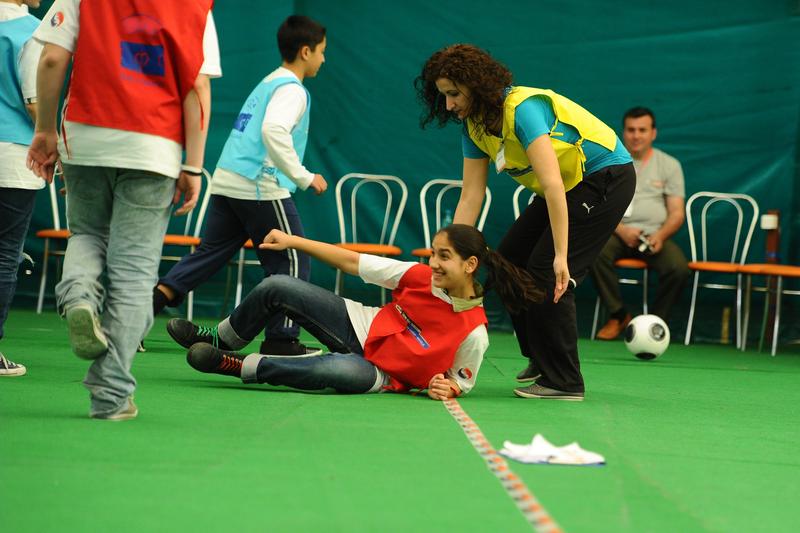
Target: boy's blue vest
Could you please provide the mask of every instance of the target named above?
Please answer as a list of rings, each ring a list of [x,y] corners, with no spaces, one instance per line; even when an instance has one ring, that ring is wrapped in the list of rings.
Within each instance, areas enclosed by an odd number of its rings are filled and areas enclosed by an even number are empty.
[[[278,184],[293,193],[298,186],[277,168],[265,166],[264,161],[267,156],[267,149],[263,142],[261,129],[267,105],[276,89],[289,83],[296,83],[305,89],[307,97],[306,110],[292,133],[294,149],[302,163],[307,143],[311,101],[309,92],[297,79],[289,77],[280,77],[267,82],[260,83],[251,93],[245,102],[236,120],[224,147],[217,166],[236,173],[254,181],[260,179],[263,173],[277,177]]]
[[[26,145],[30,145],[34,130],[34,125],[25,107],[22,96],[18,61],[24,45],[31,37],[40,22],[37,18],[29,15],[14,19],[0,22],[0,71],[4,73],[0,77],[0,141]]]

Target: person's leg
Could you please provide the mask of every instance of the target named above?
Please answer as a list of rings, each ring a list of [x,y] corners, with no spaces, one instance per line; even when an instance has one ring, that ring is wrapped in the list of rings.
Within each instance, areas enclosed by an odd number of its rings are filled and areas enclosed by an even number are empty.
[[[113,206],[109,227],[107,268],[108,288],[102,324],[108,339],[108,351],[91,365],[83,384],[91,391],[91,417],[106,418],[131,406],[130,399],[137,383],[130,371],[139,340],[143,338],[152,324],[152,306],[149,298],[156,280],[163,242],[171,210],[171,202],[176,183],[174,179],[150,172],[126,169],[105,169],[112,174]]]
[[[4,326],[15,291],[17,283],[17,274],[26,235],[29,227],[35,199],[36,190],[12,188],[0,188],[0,340],[4,334]],[[22,365],[8,360],[0,352],[0,376],[20,376],[25,374],[26,368]]]
[[[243,222],[246,226],[248,234],[256,246],[255,250],[263,269],[265,278],[277,274],[288,275],[306,281],[310,279],[310,261],[308,255],[293,249],[278,251],[261,250],[256,247],[272,229],[278,229],[292,235],[305,236],[302,224],[296,206],[291,198],[257,202],[250,213],[245,206],[239,212],[244,218]],[[299,326],[285,315],[277,314],[265,325],[265,342],[261,353],[286,353],[289,344],[296,343],[299,335]],[[283,351],[276,352],[272,349],[283,349]],[[300,352],[305,353],[304,347]]]
[[[8,315],[9,308],[14,295],[17,283],[17,274],[25,239],[31,219],[35,198],[36,190],[32,190],[13,188],[0,188],[0,340],[3,336],[3,327]]]
[[[608,311],[612,314],[624,309],[624,303],[621,296],[618,273],[614,265],[615,261],[622,257],[625,253],[626,246],[616,235],[612,235],[608,240],[595,261],[591,267],[591,276],[597,290],[598,295]]]
[[[255,288],[248,295],[229,317],[222,321],[218,327],[218,336],[227,346],[235,350],[244,347],[262,331],[264,326],[275,316],[284,314],[299,324],[327,347],[331,352],[363,354],[363,349],[351,324],[344,299],[327,290],[302,280],[287,275],[275,275],[265,279]]]
[[[238,201],[219,195],[211,195],[200,245],[193,253],[185,256],[169,270],[167,274],[159,279],[158,283],[167,287],[173,292],[173,296],[166,305],[173,307],[180,305],[188,293],[206,281],[223,267],[243,245],[248,237],[245,229],[236,211]],[[154,306],[154,311],[158,312],[163,305]]]
[[[645,257],[648,262],[649,267],[654,269],[658,275],[658,287],[652,313],[660,317],[667,323],[670,312],[674,304],[681,296],[683,289],[691,274],[685,255],[678,245],[669,239],[664,242],[662,250],[657,254]]]
[[[364,359],[363,355],[354,353],[331,353],[319,356],[307,356],[293,357],[252,354],[244,358],[242,370],[242,381],[246,383],[267,383],[273,385],[281,385],[307,391],[332,389],[340,393],[358,393],[379,392],[388,381],[383,373],[370,362]]]
[[[102,356],[108,348],[106,332],[102,331],[97,318],[103,311],[105,290],[101,281],[105,267],[113,200],[112,181],[114,174],[113,169],[63,164],[68,201],[66,210],[67,224],[72,234],[68,240],[63,264],[61,281],[55,287],[57,308],[60,314],[67,319],[70,343],[73,351],[77,356],[87,359],[92,359]]]
[[[520,216],[512,225],[506,233],[497,249],[499,253],[517,267],[525,269],[533,249],[549,226],[548,212],[543,198],[538,196],[523,211]],[[518,377],[519,381],[530,381],[539,374],[534,359],[536,352],[532,349],[527,325],[528,321],[528,309],[519,313],[510,315],[517,339],[522,355],[530,360],[529,367],[522,371]]]
[[[608,320],[596,333],[596,338],[600,340],[612,340],[617,338],[631,319],[630,314],[625,306],[621,296],[618,273],[614,264],[617,259],[634,256],[634,250],[626,246],[623,241],[613,233],[591,267],[590,271],[599,296],[610,313]]]
[[[549,389],[581,394],[584,390],[577,349],[577,331],[575,301],[572,289],[568,290],[557,303],[553,303],[554,279],[553,267],[554,249],[552,238],[552,229],[548,227],[533,249],[527,267],[537,283],[547,290],[544,302],[530,305],[528,316],[528,334],[542,374],[535,384]],[[582,281],[620,220],[632,197],[635,187],[635,173],[632,165],[618,165],[603,169],[586,177],[580,184],[567,193],[567,205],[569,221],[568,264],[571,276],[577,284]]]
[[[245,383],[264,383],[286,386],[305,391],[313,391],[332,389],[340,393],[363,393],[380,392],[389,382],[389,378],[374,365],[365,359],[362,354],[352,353],[331,353],[320,356],[282,356],[266,355],[255,353],[247,356],[236,352],[220,349],[208,343],[196,343],[188,350],[187,359],[188,364],[200,372],[213,373],[240,378]]]

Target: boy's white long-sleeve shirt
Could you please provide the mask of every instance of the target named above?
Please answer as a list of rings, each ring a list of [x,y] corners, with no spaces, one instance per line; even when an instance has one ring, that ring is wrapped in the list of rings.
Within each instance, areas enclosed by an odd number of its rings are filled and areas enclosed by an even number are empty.
[[[267,106],[261,128],[262,138],[268,153],[264,166],[273,166],[277,168],[298,185],[300,189],[305,190],[314,178],[314,174],[305,168],[294,148],[292,137],[292,132],[305,112],[308,104],[306,91],[297,84],[292,83],[276,88]],[[212,183],[212,193],[238,199],[251,200],[272,200],[290,197],[289,190],[279,186],[275,177],[265,175],[258,180],[254,181],[229,170],[217,168]],[[264,81],[282,77],[298,78],[294,73],[283,67],[279,67],[267,76]],[[258,197],[256,190],[256,182],[258,186]]]

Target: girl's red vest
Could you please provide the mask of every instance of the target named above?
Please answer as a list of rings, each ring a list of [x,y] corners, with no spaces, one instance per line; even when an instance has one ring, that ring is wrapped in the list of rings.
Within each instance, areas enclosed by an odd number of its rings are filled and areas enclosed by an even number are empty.
[[[466,337],[480,324],[488,324],[483,307],[479,306],[460,312],[455,312],[451,304],[432,294],[431,269],[426,265],[415,265],[404,274],[398,286],[393,292],[393,301],[383,307],[371,324],[364,348],[364,357],[390,376],[392,381],[386,388],[397,391],[426,388],[431,378],[438,373],[444,373],[452,366],[457,348]]]
[[[183,101],[193,86],[203,62],[203,38],[208,13],[214,0],[194,0],[187,2],[156,0],[132,0],[125,2],[102,0],[82,0],[80,4],[79,27],[66,115],[67,120],[89,125],[156,135],[183,144]]]

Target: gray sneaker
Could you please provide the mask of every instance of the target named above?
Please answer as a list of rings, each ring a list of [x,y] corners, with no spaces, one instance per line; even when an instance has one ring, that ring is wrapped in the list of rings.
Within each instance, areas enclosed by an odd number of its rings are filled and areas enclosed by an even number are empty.
[[[121,409],[111,414],[106,414],[90,415],[91,418],[103,420],[118,421],[122,421],[136,418],[138,414],[138,409],[133,400],[133,395],[127,398],[125,403]]]
[[[95,359],[103,355],[108,350],[108,342],[101,328],[98,320],[92,308],[87,304],[78,304],[66,310],[66,317],[70,342],[73,352],[79,357],[85,359]]]
[[[516,377],[516,381],[522,383],[532,382],[541,376],[540,372],[535,366],[534,362],[531,360],[526,368],[519,372]]]
[[[552,399],[561,400],[582,401],[584,398],[584,392],[569,392],[556,390],[533,383],[533,384],[526,387],[519,387],[514,389],[514,392],[517,396],[525,398]]]

